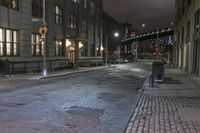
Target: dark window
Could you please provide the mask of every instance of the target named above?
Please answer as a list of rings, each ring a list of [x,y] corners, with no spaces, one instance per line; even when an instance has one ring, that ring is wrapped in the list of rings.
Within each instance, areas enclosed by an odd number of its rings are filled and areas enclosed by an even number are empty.
[[[190,41],[190,28],[191,22],[189,20],[187,23],[187,32],[186,39],[186,43],[189,43]]]
[[[0,56],[18,56],[19,50],[19,32],[15,30],[6,29],[0,28]]]
[[[3,6],[13,9],[17,9],[16,10],[18,9],[19,1],[20,0],[0,0],[0,5]]]
[[[87,23],[85,19],[82,19],[81,26],[81,32],[85,34],[87,33]]]
[[[185,12],[185,0],[182,0],[182,14],[186,13]]]
[[[33,17],[42,18],[43,12],[43,1],[41,0],[32,0],[32,15]]]
[[[58,24],[62,24],[62,10],[59,6],[55,6],[55,23]]]
[[[72,29],[76,30],[77,28],[77,17],[72,13],[70,13],[70,17],[69,22],[70,20],[69,24],[69,28]]]
[[[32,33],[32,55],[35,56],[42,56],[43,54],[43,44],[41,42],[40,36],[41,35]]]
[[[190,6],[192,1],[193,0],[187,0],[187,5]]]
[[[199,32],[200,30],[200,11],[198,10],[195,14],[195,32]]]
[[[94,14],[95,12],[95,6],[94,1],[91,0],[90,3],[91,13]]]

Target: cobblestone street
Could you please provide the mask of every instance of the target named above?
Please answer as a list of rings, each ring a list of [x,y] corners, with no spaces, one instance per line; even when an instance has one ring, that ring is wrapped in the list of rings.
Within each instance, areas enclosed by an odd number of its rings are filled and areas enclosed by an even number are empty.
[[[141,133],[200,133],[200,97],[179,97],[173,96],[175,97],[169,96],[156,96],[145,92],[142,96],[134,112],[132,119],[131,119],[127,129],[126,133],[136,133],[134,132]]]

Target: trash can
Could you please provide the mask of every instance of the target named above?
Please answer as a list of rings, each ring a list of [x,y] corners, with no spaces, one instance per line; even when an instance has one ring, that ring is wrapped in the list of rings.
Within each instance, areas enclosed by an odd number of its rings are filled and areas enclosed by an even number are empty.
[[[161,62],[153,62],[152,69],[152,78],[153,82],[158,82],[162,83],[164,80],[164,64]]]
[[[10,67],[10,61],[11,60],[7,59],[5,60],[4,61],[4,71],[6,75],[10,75],[11,74]]]
[[[2,60],[0,60],[0,73],[3,73],[5,68],[4,63],[4,61]]]

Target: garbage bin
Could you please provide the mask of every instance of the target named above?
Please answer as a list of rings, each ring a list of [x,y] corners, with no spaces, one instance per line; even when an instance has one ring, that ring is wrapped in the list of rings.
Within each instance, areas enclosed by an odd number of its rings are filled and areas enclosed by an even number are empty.
[[[152,80],[155,82],[160,82],[160,83],[164,81],[164,64],[161,62],[153,62],[152,69]]]
[[[0,73],[3,73],[4,71],[5,65],[4,67],[4,63],[1,59],[0,61]]]
[[[10,61],[11,60],[7,59],[5,60],[4,61],[4,71],[6,75],[10,75],[11,74],[10,67]]]

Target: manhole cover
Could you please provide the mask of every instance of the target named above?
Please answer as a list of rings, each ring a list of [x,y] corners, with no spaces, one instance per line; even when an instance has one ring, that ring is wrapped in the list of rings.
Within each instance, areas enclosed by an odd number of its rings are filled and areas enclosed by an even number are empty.
[[[84,128],[88,127],[89,128],[93,128],[98,126],[100,122],[100,117],[103,115],[104,111],[99,109],[95,109],[84,107],[74,107],[70,108],[67,112],[67,118],[65,124],[65,126],[71,129],[84,127]]]

